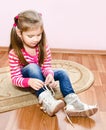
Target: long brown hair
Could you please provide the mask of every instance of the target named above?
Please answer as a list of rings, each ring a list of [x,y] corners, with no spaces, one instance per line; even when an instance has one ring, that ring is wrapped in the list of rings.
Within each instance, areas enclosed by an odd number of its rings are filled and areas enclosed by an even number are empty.
[[[43,31],[42,33],[42,37],[38,45],[39,52],[39,56],[38,58],[40,67],[42,63],[43,64],[45,56],[46,56],[45,45],[46,47],[46,37],[45,32],[43,26],[42,18],[41,14],[38,13],[38,12],[30,10],[28,10],[23,12],[22,12],[17,15],[14,19],[14,24],[11,30],[10,40],[9,51],[12,49],[14,49],[15,52],[19,59],[22,64],[27,65],[28,63],[25,59],[22,53],[21,49],[24,48],[23,43],[21,39],[17,34],[16,31],[16,26],[21,32],[21,33],[30,29],[34,27],[35,26],[41,26]]]

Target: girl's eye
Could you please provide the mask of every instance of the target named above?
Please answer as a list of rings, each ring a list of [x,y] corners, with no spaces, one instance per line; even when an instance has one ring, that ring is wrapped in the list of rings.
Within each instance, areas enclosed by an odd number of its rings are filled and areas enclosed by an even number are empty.
[[[30,38],[34,37],[32,35],[28,35],[29,39]]]
[[[40,34],[36,36],[41,36],[41,34]]]
[[[34,37],[34,35],[28,35],[29,39],[30,38]],[[38,34],[37,37],[41,36],[41,34]]]

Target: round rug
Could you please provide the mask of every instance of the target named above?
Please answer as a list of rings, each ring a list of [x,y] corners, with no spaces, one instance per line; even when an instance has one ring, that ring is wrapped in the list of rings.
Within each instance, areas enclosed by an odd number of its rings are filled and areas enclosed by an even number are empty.
[[[0,68],[0,112],[8,111],[11,110],[27,106],[32,105],[38,103],[38,100],[34,93],[34,91],[30,88],[23,88],[17,87],[12,85],[10,74],[10,70],[9,67],[3,67],[5,68]],[[61,68],[66,70],[69,75],[69,77],[71,81],[73,87],[76,93],[79,93],[83,91],[88,89],[92,84],[94,82],[94,78],[93,74],[89,69],[82,65],[78,63],[66,60],[54,60],[53,59],[52,64],[53,69],[59,69]],[[55,97],[57,98],[61,98],[62,96],[62,94],[60,90],[59,83],[58,81],[58,85],[54,91],[55,91]]]

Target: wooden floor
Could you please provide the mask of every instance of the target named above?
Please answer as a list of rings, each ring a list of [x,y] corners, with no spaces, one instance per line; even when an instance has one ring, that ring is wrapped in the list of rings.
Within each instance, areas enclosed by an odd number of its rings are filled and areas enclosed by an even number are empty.
[[[99,109],[97,113],[91,117],[89,118],[85,118],[77,117],[71,118],[72,121],[74,125],[74,128],[67,122],[66,117],[63,111],[58,112],[56,116],[52,117],[50,117],[44,113],[39,109],[39,105],[35,105],[7,112],[3,113],[0,114],[0,130],[106,130],[106,55],[87,55],[81,54],[83,55],[75,54],[57,54],[53,53],[52,55],[53,59],[62,59],[74,61],[79,63],[82,64],[87,67],[93,72],[95,79],[95,81],[93,85],[87,90],[79,94],[78,95],[83,102],[90,104],[97,104]],[[6,51],[0,51],[0,67],[8,66],[8,56]]]

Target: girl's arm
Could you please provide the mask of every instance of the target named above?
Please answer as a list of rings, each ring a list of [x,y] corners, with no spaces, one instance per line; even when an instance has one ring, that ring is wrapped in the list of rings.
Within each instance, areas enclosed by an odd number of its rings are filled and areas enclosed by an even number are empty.
[[[52,59],[50,50],[48,46],[47,45],[46,52],[47,52],[47,56],[45,60],[44,61],[44,65],[43,63],[42,70],[43,74],[46,78],[45,79],[45,84],[48,85],[48,86],[53,88],[57,86],[57,84],[54,79],[54,73],[52,69],[51,61]]]
[[[46,46],[46,51],[47,55],[46,53],[46,59],[45,57],[44,63],[41,68],[42,70],[42,74],[43,72],[44,77],[47,77],[48,74],[51,74],[54,78],[54,73],[52,69],[51,60],[52,60],[51,53],[49,46]]]
[[[18,58],[12,49],[9,53],[9,60],[10,70],[12,82],[15,86],[24,87],[29,87],[28,82],[29,78],[23,78],[21,71],[21,68],[20,63]]]

